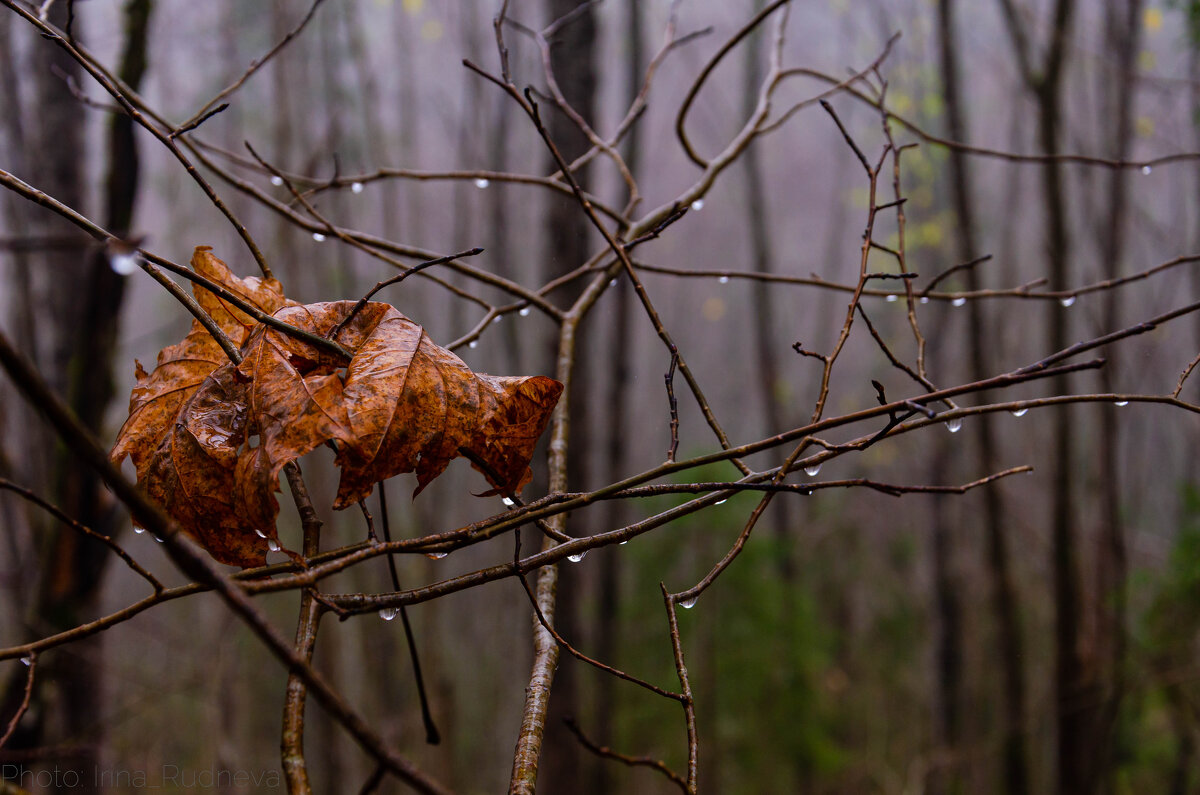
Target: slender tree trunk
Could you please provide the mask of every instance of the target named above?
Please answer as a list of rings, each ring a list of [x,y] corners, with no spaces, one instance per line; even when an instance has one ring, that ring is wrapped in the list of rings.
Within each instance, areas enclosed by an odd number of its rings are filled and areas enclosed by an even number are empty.
[[[1127,559],[1125,536],[1120,516],[1121,475],[1117,407],[1103,403],[1100,407],[1099,467],[1102,496],[1099,538],[1099,576],[1095,603],[1098,614],[1096,623],[1100,636],[1100,653],[1106,655],[1105,697],[1100,722],[1096,756],[1104,765],[1097,764],[1096,777],[1103,776],[1108,791],[1114,790],[1114,731],[1125,683],[1123,673],[1126,644],[1126,595]],[[1106,50],[1115,56],[1116,76],[1105,81],[1109,97],[1102,118],[1110,122],[1100,128],[1110,131],[1107,156],[1123,160],[1130,155],[1133,137],[1133,107],[1135,91],[1135,59],[1139,46],[1143,0],[1113,0],[1106,6],[1105,25]],[[1126,245],[1126,223],[1129,205],[1127,173],[1117,168],[1108,173],[1108,205],[1101,235],[1101,261],[1109,266],[1105,277],[1120,277]],[[1104,292],[1102,333],[1117,328],[1120,317],[1120,291],[1112,290]],[[1103,391],[1114,391],[1115,364],[1110,353],[1110,364],[1099,373]]]
[[[595,56],[597,23],[594,9],[590,4],[559,31],[552,43],[551,67],[567,102],[586,120],[593,120],[597,87]],[[574,199],[552,195],[548,200],[544,231],[546,246],[547,280],[581,265],[588,259],[590,226]],[[581,750],[575,739],[565,732],[548,732],[542,758],[542,790],[551,793],[581,792],[585,789]],[[567,563],[558,572],[556,615],[556,628],[565,638],[579,637],[581,626],[579,618],[580,570]],[[547,726],[559,727],[568,716],[578,715],[580,704],[578,668],[569,664],[559,669],[547,715]],[[543,114],[549,134],[568,163],[588,149],[587,139],[564,114],[544,103]],[[589,395],[593,380],[589,373],[590,356],[578,357],[568,387],[572,427],[588,429]],[[589,433],[585,430],[572,436],[566,479],[571,488],[582,488],[586,480],[585,466],[590,457]],[[577,10],[580,0],[547,0],[548,19],[555,20]],[[571,534],[587,534],[587,527],[572,525]],[[586,187],[587,173],[577,173],[577,177]],[[578,331],[580,340],[586,339],[582,326]]]
[[[1006,532],[1009,520],[1000,488],[982,489],[983,513],[986,541],[986,565],[991,593],[990,605],[996,629],[996,650],[1001,672],[1002,736],[1002,790],[1010,795],[1022,795],[1030,790],[1029,762],[1023,734],[1026,723],[1026,685],[1016,588],[1011,571],[1011,561]],[[969,140],[960,76],[957,30],[955,26],[956,0],[938,0],[939,53],[949,138],[960,141]],[[971,186],[971,174],[966,156],[960,150],[949,150],[951,198],[956,217],[956,257],[963,263],[980,256]],[[992,355],[988,345],[983,303],[973,301],[968,308],[968,340],[973,381],[992,375]],[[981,472],[994,472],[999,464],[991,415],[982,415],[972,422]],[[976,268],[966,270],[967,290],[976,291],[982,285]]]
[[[622,279],[613,292],[614,308],[610,324],[609,361],[607,371],[610,375],[605,402],[608,410],[603,482],[614,482],[622,478],[624,461],[623,452],[629,440],[628,421],[625,412],[631,369],[630,359],[633,352],[630,337],[632,287]],[[598,590],[596,630],[598,658],[616,666],[620,648],[617,618],[620,601],[620,585],[617,549],[599,549]],[[637,0],[628,0],[625,10],[626,18],[625,38],[628,48],[628,71],[625,89],[625,105],[632,105],[640,89],[644,60],[642,9]],[[596,735],[601,743],[614,743],[616,696],[616,678],[605,675],[598,679],[595,699]],[[624,142],[624,157],[631,174],[637,179],[641,168],[641,125],[633,125]],[[612,762],[597,758],[592,792],[601,795],[615,791]],[[602,521],[604,530],[622,526],[624,514],[621,501],[611,500],[605,506]]]
[[[112,270],[102,251],[83,257],[78,250],[45,253],[28,261],[34,272],[38,314],[31,319],[48,343],[42,371],[67,376],[54,385],[65,394],[73,410],[90,430],[99,433],[113,393],[112,372],[125,278]],[[37,76],[37,105],[28,116],[34,120],[27,140],[32,180],[50,194],[71,206],[83,208],[85,165],[82,108],[70,92],[62,75],[78,76],[79,67],[58,49],[39,42],[32,55]],[[100,637],[79,642],[69,665],[48,664],[36,682],[38,712],[48,711],[44,737],[34,733],[23,739],[32,746],[46,741],[70,743],[85,749],[81,758],[61,762],[90,772],[100,757],[96,729],[100,724],[103,663]],[[110,552],[101,544],[55,527],[44,550],[41,584],[31,612],[55,631],[78,625],[94,615]],[[132,120],[122,113],[111,116],[107,133],[107,172],[103,189],[105,226],[120,236],[130,232],[140,169]],[[52,474],[56,501],[66,513],[101,534],[115,535],[120,513],[95,475],[58,448]],[[146,67],[145,57],[151,0],[129,0],[124,10],[125,42],[117,75],[137,91]],[[50,22],[65,28],[69,10],[64,3],[50,7]],[[93,792],[90,774],[74,792]],[[45,223],[45,230],[62,231],[56,220]]]
[[[771,301],[772,287],[768,282],[754,281],[752,288],[752,315],[754,324],[755,360],[767,434],[777,433],[788,426],[779,392],[781,373],[778,354],[782,341],[775,330],[775,312]],[[767,197],[759,146],[751,144],[743,153],[741,160],[745,182],[745,227],[749,233],[751,270],[768,274],[774,269]],[[764,34],[760,28],[745,44],[745,62],[742,92],[742,118],[749,118],[755,109],[763,76]],[[787,542],[787,535],[793,521],[792,503],[788,500],[775,500],[771,508],[772,529],[779,542],[778,561],[779,573],[789,587],[795,579],[793,561]],[[755,0],[752,12],[757,13],[765,6],[765,0]],[[790,586],[785,592],[791,598]]]

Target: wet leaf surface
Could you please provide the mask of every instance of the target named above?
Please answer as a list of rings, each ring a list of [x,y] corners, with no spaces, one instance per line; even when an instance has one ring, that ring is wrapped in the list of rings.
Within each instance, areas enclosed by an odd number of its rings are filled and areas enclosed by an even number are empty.
[[[245,567],[265,564],[269,540],[275,540],[280,472],[288,463],[327,443],[334,444],[341,475],[335,508],[343,509],[368,496],[375,482],[415,471],[418,493],[457,457],[465,454],[493,488],[486,493],[516,493],[529,481],[532,454],[562,391],[561,383],[545,377],[499,377],[475,373],[457,356],[432,342],[421,326],[383,303],[367,303],[338,334],[337,341],[354,354],[348,362],[273,328],[262,325],[207,290],[196,287],[197,300],[240,347],[244,360],[235,366],[198,322],[182,342],[162,350],[155,370],[147,375],[139,364],[128,417],[111,454],[115,462],[131,456],[141,483],[217,561]],[[192,257],[195,269],[288,324],[315,334],[326,335],[353,310],[354,301],[299,305],[285,298],[277,280],[239,279],[204,246]]]

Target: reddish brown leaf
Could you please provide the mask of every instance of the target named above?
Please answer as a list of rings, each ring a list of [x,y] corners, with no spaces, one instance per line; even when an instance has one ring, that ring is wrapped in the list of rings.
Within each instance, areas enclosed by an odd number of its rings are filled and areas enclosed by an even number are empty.
[[[196,539],[214,558],[223,563],[245,567],[265,565],[269,538],[275,538],[274,511],[266,522],[256,523],[261,517],[247,516],[236,499],[236,470],[248,430],[246,387],[230,364],[216,369],[181,408],[178,417],[158,446],[139,482],[149,495],[167,510],[183,529]]]
[[[270,536],[274,535],[274,513],[268,522],[253,525],[230,515],[237,450],[246,436],[244,419],[239,427],[224,427],[233,417],[246,415],[243,395],[226,376],[210,385],[206,379],[214,370],[229,363],[224,351],[198,322],[194,322],[184,341],[161,350],[154,372],[147,375],[139,362],[136,366],[137,383],[131,395],[129,417],[120,432],[110,455],[115,464],[131,456],[139,482],[173,514],[186,531],[198,539],[219,561],[246,566],[263,564],[268,541],[252,531],[257,526]],[[277,280],[239,279],[205,247],[196,248],[192,262],[195,269],[268,313],[294,303],[285,298]],[[237,346],[243,345],[255,321],[198,285],[193,288],[196,298]],[[198,396],[203,384],[210,394]]]
[[[139,478],[143,476],[152,454],[166,432],[174,422],[181,407],[194,393],[212,370],[228,360],[219,345],[199,324],[195,324],[183,341],[163,349],[158,355],[157,365],[152,373],[147,375],[140,363],[136,363],[137,383],[131,393],[129,414],[111,453],[112,460],[119,463],[127,455],[131,456]]]
[[[504,378],[473,373],[458,357],[433,343],[421,327],[384,303],[367,303],[339,333],[337,341],[354,354],[349,362],[271,327],[249,324],[249,318],[211,295],[202,302],[243,350],[240,365],[222,361],[219,346],[198,326],[181,345],[165,349],[153,374],[140,372],[129,419],[113,451],[114,460],[133,454],[142,485],[219,561],[244,566],[262,565],[275,529],[280,469],[328,441],[336,441],[342,474],[335,508],[344,508],[368,496],[375,482],[403,473],[416,472],[419,492],[456,457],[466,454],[498,493],[517,493],[530,478],[529,461],[561,392],[561,384],[546,377]],[[203,247],[192,261],[198,269],[292,326],[323,336],[348,316],[355,304],[348,301],[299,306],[283,298],[277,283],[238,279]]]
[[[385,304],[371,303],[354,320],[366,337],[354,347],[354,357],[348,367],[344,395],[347,417],[354,432],[339,453],[342,476],[335,508],[343,508],[367,496],[374,482],[414,470],[418,478],[417,494],[465,449],[485,463],[491,471],[483,471],[496,492],[518,492],[529,479],[533,450],[563,389],[560,383],[546,377],[506,378],[475,374],[455,354],[434,344],[420,326]]]
[[[246,460],[239,464],[238,491],[245,511],[260,522],[269,516],[272,522],[277,511],[273,494],[278,488],[278,474],[286,464],[332,439],[348,440],[352,433],[342,401],[343,383],[336,369],[345,363],[274,328],[258,325],[243,348],[243,361],[237,368],[240,378],[248,383],[247,391],[252,433],[258,435],[258,446],[244,454]],[[344,316],[331,313],[331,304],[286,307],[275,314],[277,318],[309,332],[324,334]]]
[[[266,314],[271,315],[285,306],[293,306],[297,303],[284,297],[281,284],[274,278],[263,280],[256,277],[241,278],[234,275],[227,265],[211,253],[211,247],[201,246],[194,250],[191,265],[196,272],[220,284]],[[197,301],[239,348],[246,340],[257,321],[230,303],[222,299],[200,285],[193,285],[193,292]]]

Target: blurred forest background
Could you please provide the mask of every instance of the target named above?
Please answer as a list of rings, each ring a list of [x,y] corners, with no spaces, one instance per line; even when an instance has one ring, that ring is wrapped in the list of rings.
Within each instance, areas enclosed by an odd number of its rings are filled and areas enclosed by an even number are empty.
[[[1103,349],[1104,368],[960,398],[961,406],[1026,399],[1016,410],[970,415],[838,456],[789,482],[859,479],[902,485],[961,485],[1014,466],[1034,469],[960,494],[888,494],[872,488],[833,488],[775,498],[743,553],[678,621],[696,705],[700,793],[1183,793],[1200,791],[1200,500],[1194,379],[1168,404],[1200,341],[1200,315],[1189,314]],[[939,387],[970,383],[1192,303],[1200,289],[1200,158],[1161,156],[1200,151],[1200,9],[1185,0],[820,0],[791,7],[781,63],[845,80],[891,49],[879,67],[889,110],[933,136],[971,143],[977,151],[938,145],[893,120],[901,161],[905,224],[881,209],[872,239],[904,254],[915,292],[961,262],[923,301],[907,298],[903,280],[871,281],[861,303],[882,340],[910,367],[919,355],[906,307],[919,316],[928,378]],[[866,173],[827,112],[810,103],[754,143],[692,200],[700,172],[675,135],[677,112],[705,64],[763,5],[748,1],[607,0],[584,4],[550,39],[562,93],[603,137],[612,135],[635,97],[673,13],[680,42],[657,64],[644,112],[619,145],[644,198],[632,217],[686,195],[690,212],[636,251],[645,288],[735,445],[807,423],[818,395],[822,363],[793,349],[830,352],[844,323],[870,203]],[[542,140],[512,98],[461,63],[499,73],[492,1],[327,0],[308,25],[192,134],[229,171],[284,206],[293,198],[247,155],[244,141],[281,172],[306,178],[324,218],[426,252],[486,249],[470,264],[533,289],[580,266],[606,246],[568,194],[495,176],[555,172]],[[276,770],[285,670],[211,594],[164,603],[97,636],[42,652],[33,704],[0,754],[0,763],[116,769]],[[426,747],[402,630],[372,613],[324,626],[314,663],[388,740],[452,790],[501,792],[509,778],[532,656],[530,602],[510,579],[410,607],[442,744]],[[241,239],[170,153],[141,129],[121,130],[109,96],[8,7],[0,10],[0,168],[177,263],[205,244],[242,276],[257,270]],[[108,446],[122,424],[135,367],[187,332],[191,317],[145,274],[116,275],[93,241],[49,211],[7,190],[0,194],[0,326]],[[72,34],[174,124],[186,120],[302,22],[306,1],[91,0],[70,4]],[[559,569],[558,629],[577,649],[665,687],[677,683],[658,583],[675,593],[693,586],[729,548],[762,495],[744,493]],[[662,463],[672,433],[663,378],[671,358],[622,277],[582,323],[571,400],[570,491],[593,489]],[[680,788],[654,770],[601,759],[562,726],[568,715],[596,743],[685,770],[688,748],[678,707],[563,655],[553,692],[538,789],[550,793],[673,792]],[[9,648],[115,611],[145,595],[145,583],[39,509],[0,490],[0,648]],[[557,329],[543,312],[510,311],[477,327],[512,296],[446,269],[446,286],[414,278],[382,295],[481,373],[554,375]],[[0,382],[0,477],[33,489],[120,544],[168,584],[183,582],[149,535],[133,535],[127,515],[5,381]],[[257,240],[289,296],[304,302],[356,298],[395,269],[209,174],[212,184]],[[690,107],[686,134],[703,158],[721,152],[755,110],[779,13],[722,60]],[[389,505],[393,533],[405,537],[448,530],[505,510],[462,460],[412,502],[406,475]],[[875,378],[892,398],[928,391],[891,364],[859,320],[833,372],[827,415],[876,406]],[[316,705],[309,706],[307,749],[315,792],[355,792],[376,766]],[[530,34],[577,8],[576,0],[513,0],[505,32],[514,84],[550,94],[537,42]],[[510,560],[512,544],[500,538],[438,558],[398,555],[401,582],[412,587]],[[302,462],[331,547],[363,538],[360,513],[329,511],[337,481],[327,451]],[[603,502],[569,515],[567,532],[580,537],[644,520],[688,496]],[[841,91],[827,98],[871,164],[885,145],[879,110]],[[680,460],[718,448],[679,377]],[[589,193],[619,211],[629,196],[611,160],[598,156],[578,176]],[[25,671],[13,656],[0,662],[0,732],[22,699]],[[797,72],[773,95],[773,119],[830,84]],[[392,591],[382,560],[338,576],[341,592]],[[545,102],[544,115],[569,160],[588,148],[571,122]],[[289,634],[299,597],[294,591],[256,599]],[[284,545],[301,548],[296,510],[282,498]],[[736,479],[730,464],[672,476],[693,481]],[[537,456],[527,499],[546,493],[546,457]],[[870,270],[898,272],[893,254],[874,249]],[[582,289],[578,280],[548,295],[564,309]],[[876,205],[892,200],[892,159],[886,161]],[[748,460],[758,469],[779,465],[784,454],[771,450]],[[63,29],[69,5],[59,0],[48,17]],[[837,443],[880,428],[832,432]],[[1053,394],[1100,396],[1053,404]]]

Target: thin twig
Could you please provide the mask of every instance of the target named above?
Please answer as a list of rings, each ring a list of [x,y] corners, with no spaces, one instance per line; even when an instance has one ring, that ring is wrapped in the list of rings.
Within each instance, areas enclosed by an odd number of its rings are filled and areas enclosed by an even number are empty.
[[[666,461],[669,463],[674,462],[678,447],[679,441],[678,431],[679,427],[679,420],[678,407],[673,386],[673,380],[678,360],[678,353],[673,351],[668,371],[664,377],[669,406],[670,426],[670,444],[668,449]]]
[[[20,704],[11,719],[4,733],[0,738],[0,749],[4,746],[14,733],[21,719],[30,706],[37,663],[37,654],[32,652],[22,659],[27,669],[23,698]]]
[[[212,107],[235,92],[258,70],[266,64],[288,44],[299,35],[313,17],[317,9],[324,0],[314,0],[308,11],[298,24],[264,55],[254,60],[243,74],[204,105],[194,115],[170,133],[173,138],[199,126],[202,122],[215,113],[226,108],[227,104],[213,111]]]
[[[546,619],[528,582],[519,571],[520,561],[518,556],[514,563],[514,568],[518,570],[516,575],[529,599],[539,622],[545,630],[551,634],[557,644],[577,659],[611,675],[637,685],[656,694],[674,701],[682,701],[683,695],[666,690],[588,656],[578,650],[562,637]]]
[[[161,595],[165,587],[151,574],[139,564],[112,538],[97,532],[70,517],[59,508],[31,491],[0,477],[0,490],[7,490],[40,507],[75,531],[106,545],[125,562],[127,566],[150,584],[156,595]]]
[[[330,339],[335,340],[342,330],[369,301],[377,293],[386,287],[400,282],[412,275],[433,266],[447,263],[460,258],[478,255],[483,252],[484,248],[476,247],[465,251],[425,261],[409,268],[398,275],[379,282],[364,295],[353,307],[346,317],[331,329],[326,336]]]
[[[676,612],[677,600],[667,591],[666,584],[659,582],[667,613],[670,637],[677,674],[681,684],[682,696],[681,702],[684,710],[687,737],[688,759],[688,769],[685,792],[694,795],[697,790],[698,760],[698,736],[696,724],[694,700],[684,659]]]
[[[588,738],[573,718],[566,718],[564,722],[568,728],[587,749],[598,756],[618,761],[630,767],[650,767],[665,776],[685,793],[689,793],[688,784],[684,778],[669,768],[663,761],[647,756],[641,756],[635,757],[619,753],[606,746],[602,746]]]
[[[414,680],[417,690],[422,718],[426,734],[426,743],[430,745],[439,745],[441,737],[428,702],[427,690],[424,681],[414,634],[406,607],[402,605],[399,610],[413,668]],[[381,481],[376,484],[380,502],[381,524],[385,542],[391,542],[389,513],[387,507],[385,483]],[[401,590],[394,556],[388,555],[387,560],[391,581],[395,591]]]

